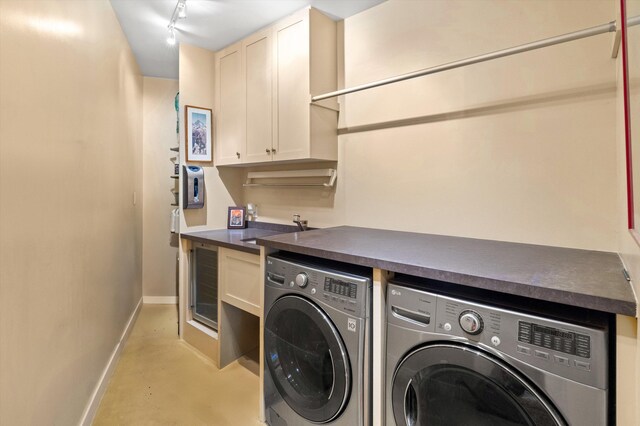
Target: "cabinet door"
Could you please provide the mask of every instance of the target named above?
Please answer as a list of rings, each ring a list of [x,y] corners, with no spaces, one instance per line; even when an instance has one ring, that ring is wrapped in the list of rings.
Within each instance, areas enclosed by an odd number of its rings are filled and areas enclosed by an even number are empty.
[[[274,53],[277,107],[277,145],[274,160],[284,160],[305,158],[309,156],[310,127],[309,120],[310,89],[309,84],[309,22],[308,9],[279,22],[274,28]]]
[[[246,157],[245,162],[263,162],[272,160],[273,123],[272,110],[273,95],[272,80],[272,43],[271,30],[269,29],[251,36],[243,41],[243,50],[245,54],[244,68],[246,77]]]
[[[245,131],[244,77],[242,63],[241,44],[237,43],[221,51],[216,57],[216,89],[218,93],[218,98],[216,125],[216,165],[241,163],[244,159]]]
[[[260,261],[259,256],[255,254],[251,254],[229,249],[219,248],[219,292],[221,301],[228,303],[254,315],[260,316],[260,288],[263,285],[260,272]]]

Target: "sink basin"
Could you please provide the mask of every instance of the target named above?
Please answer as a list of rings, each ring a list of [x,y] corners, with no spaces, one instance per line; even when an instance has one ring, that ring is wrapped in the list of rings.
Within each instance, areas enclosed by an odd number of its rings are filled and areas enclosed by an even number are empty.
[[[256,244],[256,238],[248,238],[246,239],[242,239],[241,241],[248,244]]]

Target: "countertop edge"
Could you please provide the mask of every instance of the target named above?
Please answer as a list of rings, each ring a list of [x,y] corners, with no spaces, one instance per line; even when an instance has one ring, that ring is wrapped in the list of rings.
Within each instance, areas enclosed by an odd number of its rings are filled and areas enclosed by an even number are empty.
[[[245,252],[252,254],[260,254],[260,246],[251,247],[247,244],[243,243],[238,244],[216,240],[192,235],[188,234],[180,234],[180,238],[211,245],[216,246],[223,247]]]
[[[256,244],[282,250],[338,261],[360,265],[425,278],[449,282],[460,285],[527,297],[532,299],[541,300],[577,306],[609,313],[636,317],[636,303],[629,301],[596,296],[564,290],[538,287],[521,283],[500,280],[479,276],[471,276],[464,274],[401,263],[354,255],[347,253],[330,251],[257,238]],[[558,300],[566,300],[567,297],[579,299],[574,303],[558,302]]]

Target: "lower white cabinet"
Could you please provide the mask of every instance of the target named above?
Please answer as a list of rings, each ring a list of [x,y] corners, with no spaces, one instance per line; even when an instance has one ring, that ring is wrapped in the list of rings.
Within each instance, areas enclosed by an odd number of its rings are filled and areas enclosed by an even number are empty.
[[[218,251],[219,295],[218,323],[219,355],[218,363],[219,368],[223,368],[243,355],[258,349],[260,340],[260,317],[261,313],[260,298],[262,282],[260,270],[260,255],[220,247]]]
[[[230,249],[219,248],[219,284],[221,296],[221,300],[237,307],[256,316],[260,316],[260,301],[259,299],[261,282],[260,271],[260,263],[258,254],[252,254]]]

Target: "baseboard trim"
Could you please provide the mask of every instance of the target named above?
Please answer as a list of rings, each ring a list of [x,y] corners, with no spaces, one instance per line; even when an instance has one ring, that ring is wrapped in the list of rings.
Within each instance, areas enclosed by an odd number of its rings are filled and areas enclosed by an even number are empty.
[[[85,426],[90,426],[93,421],[102,398],[106,390],[110,379],[116,366],[122,351],[128,339],[136,319],[139,313],[143,303],[142,297],[131,315],[124,329],[120,339],[116,345],[106,366],[95,388],[83,413],[81,420],[80,425]]]
[[[143,296],[143,303],[146,304],[172,304],[174,305],[178,303],[178,297],[176,296]]]

